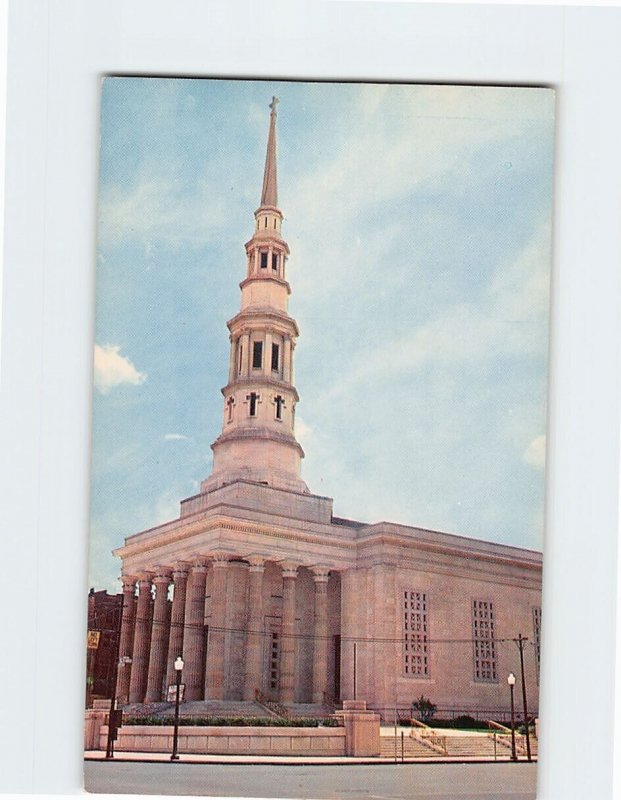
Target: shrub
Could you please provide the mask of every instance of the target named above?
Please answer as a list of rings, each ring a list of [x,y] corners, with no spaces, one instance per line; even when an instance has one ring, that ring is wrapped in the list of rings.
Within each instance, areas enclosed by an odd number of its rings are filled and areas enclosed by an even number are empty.
[[[262,717],[219,717],[181,716],[179,720],[179,726],[232,726],[237,727],[242,726],[265,727],[318,727],[320,723],[327,727],[339,727],[341,723],[335,718],[316,719],[300,718],[285,719]],[[174,716],[157,716],[149,715],[142,717],[129,715],[123,718],[123,725],[170,726],[174,725]]]
[[[455,718],[452,722],[452,726],[456,728],[476,728],[481,727],[481,724],[470,715],[462,715]]]
[[[429,699],[421,695],[420,698],[412,703],[412,708],[413,712],[417,712],[420,720],[424,723],[428,723],[433,717],[437,708]]]

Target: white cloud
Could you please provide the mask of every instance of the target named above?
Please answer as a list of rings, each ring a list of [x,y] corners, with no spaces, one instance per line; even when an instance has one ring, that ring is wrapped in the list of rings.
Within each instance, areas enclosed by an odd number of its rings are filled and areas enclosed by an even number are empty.
[[[226,208],[213,190],[217,182],[215,175],[200,178],[190,187],[183,184],[179,178],[160,174],[140,179],[131,187],[113,184],[106,187],[102,192],[99,211],[99,240],[101,246],[119,245],[129,239],[137,239],[142,245],[146,259],[151,257],[159,242],[166,242],[168,247],[203,243],[209,240],[216,230],[221,230],[226,218]]]
[[[188,438],[187,436],[182,434],[176,433],[166,433],[164,436],[164,440],[169,441],[176,441],[187,440]]]
[[[355,360],[339,374],[339,379],[323,396],[331,402],[340,397],[352,397],[358,388],[383,379],[389,385],[398,376],[410,373],[430,364],[461,365],[489,362],[503,356],[521,356],[542,355],[547,352],[547,322],[549,295],[549,224],[538,227],[522,251],[512,263],[499,265],[496,276],[484,297],[473,302],[448,305],[426,323],[416,327],[409,335],[400,336],[397,348],[391,337],[379,337],[369,317],[366,326],[359,331],[359,345],[365,352],[365,360]]]
[[[528,446],[523,455],[523,460],[528,464],[536,469],[541,470],[545,469],[546,451],[546,435],[539,435]]]
[[[147,377],[146,373],[139,372],[131,361],[127,357],[120,355],[120,346],[112,345],[101,345],[96,344],[94,354],[94,385],[103,394],[109,393],[112,388],[123,384],[140,385],[145,382]]]
[[[297,439],[304,449],[308,448],[312,441],[314,432],[312,428],[297,414],[295,422],[295,434]]]

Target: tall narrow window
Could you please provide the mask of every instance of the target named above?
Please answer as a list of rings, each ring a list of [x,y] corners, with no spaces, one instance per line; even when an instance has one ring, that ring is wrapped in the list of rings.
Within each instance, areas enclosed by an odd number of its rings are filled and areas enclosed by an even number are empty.
[[[278,689],[279,664],[280,648],[279,635],[277,632],[272,632],[271,635],[269,659],[270,685],[270,689]]]
[[[246,398],[249,404],[249,416],[254,417],[257,413],[257,404],[259,399],[259,395],[255,392],[251,392]]]
[[[277,271],[278,269],[278,254],[276,253],[272,253],[272,260],[271,267],[273,271]]]
[[[260,251],[260,266],[262,269],[266,269],[268,265],[268,253],[264,251]]]
[[[254,341],[253,344],[253,359],[252,364],[253,368],[258,369],[262,369],[262,359],[263,341]]]
[[[238,345],[238,372],[240,375],[242,371],[243,357],[243,347],[241,341],[240,341]]]
[[[474,600],[473,605],[473,632],[474,654],[474,676],[476,681],[489,682],[497,681],[493,606],[492,602]]]
[[[404,674],[411,677],[429,677],[429,641],[428,618],[428,601],[426,593],[411,591],[404,591],[403,600],[404,665]]]
[[[267,217],[265,217],[264,222],[264,227],[267,228],[268,222]]]
[[[272,342],[271,359],[271,367],[272,371],[279,371],[279,345]]]
[[[540,653],[541,631],[541,607],[533,607],[532,611],[533,615],[533,639],[537,671],[537,681],[539,680],[540,666]]]

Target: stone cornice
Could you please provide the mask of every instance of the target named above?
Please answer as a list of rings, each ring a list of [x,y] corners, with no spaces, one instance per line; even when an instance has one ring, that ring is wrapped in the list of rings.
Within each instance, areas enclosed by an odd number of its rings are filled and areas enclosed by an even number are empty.
[[[542,554],[538,552],[492,542],[485,542],[460,536],[404,526],[394,526],[390,524],[379,523],[375,526],[369,526],[357,531],[357,542],[360,555],[364,555],[365,550],[380,548],[388,545],[405,546],[411,550],[426,551],[469,559],[476,559],[503,565],[512,565],[531,570],[542,571]]]
[[[340,565],[341,569],[353,565],[352,558],[355,543],[350,541],[336,541],[326,534],[310,534],[292,529],[239,520],[221,515],[212,516],[204,512],[193,517],[184,518],[182,523],[178,520],[131,537],[134,541],[127,540],[125,545],[113,551],[114,555],[124,559],[152,552],[160,547],[180,543],[195,536],[217,530],[258,536],[278,540],[304,543],[332,549],[343,549],[343,559],[348,563]],[[274,560],[283,558],[282,554],[274,554]],[[135,537],[146,537],[137,541]]]
[[[245,387],[249,389],[255,388],[259,385],[263,386],[267,386],[280,391],[292,393],[295,402],[299,402],[299,396],[295,387],[291,384],[263,374],[259,374],[255,376],[244,377],[236,378],[221,389],[221,393],[225,397],[230,394],[232,390]]]
[[[245,331],[243,327],[246,323],[251,331],[262,330],[277,332],[294,337],[299,336],[299,329],[295,320],[286,313],[269,306],[249,306],[239,312],[226,323],[230,333],[236,332],[241,333]],[[255,280],[268,280],[267,277]],[[279,283],[285,284],[285,281],[278,280]],[[252,280],[248,278],[244,283]],[[271,280],[276,281],[273,277]]]
[[[277,233],[272,230],[268,229],[255,232],[252,238],[245,242],[244,246],[247,256],[258,247],[259,248],[271,245],[276,245],[276,249],[284,251],[288,257],[290,254],[290,249],[287,242]]]

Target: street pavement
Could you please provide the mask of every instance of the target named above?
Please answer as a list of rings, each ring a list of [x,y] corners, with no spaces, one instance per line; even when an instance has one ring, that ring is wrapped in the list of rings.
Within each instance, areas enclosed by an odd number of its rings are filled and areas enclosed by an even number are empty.
[[[164,763],[115,761],[105,762],[85,760],[85,789],[89,792],[112,794],[200,795],[215,797],[262,797],[322,800],[357,799],[376,800],[535,800],[536,764],[520,763],[367,764],[349,765],[256,764]]]

